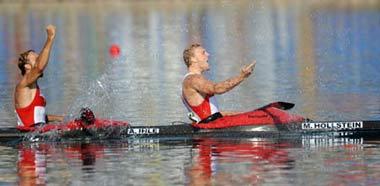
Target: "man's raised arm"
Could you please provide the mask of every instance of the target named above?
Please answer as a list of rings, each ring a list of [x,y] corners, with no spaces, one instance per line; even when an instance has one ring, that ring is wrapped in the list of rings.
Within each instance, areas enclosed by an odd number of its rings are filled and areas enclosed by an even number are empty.
[[[36,61],[36,67],[41,71],[43,71],[47,65],[49,60],[50,52],[52,47],[53,41],[55,37],[55,30],[56,30],[55,26],[51,25],[48,25],[46,28],[47,35],[47,39],[44,46],[39,55]]]
[[[43,48],[39,54],[36,60],[36,64],[33,66],[29,74],[27,74],[25,78],[26,82],[27,86],[28,85],[36,81],[40,76],[43,72],[47,65],[49,60],[50,53],[55,36],[55,29],[56,29],[53,25],[49,25],[46,27],[47,37],[47,38]]]

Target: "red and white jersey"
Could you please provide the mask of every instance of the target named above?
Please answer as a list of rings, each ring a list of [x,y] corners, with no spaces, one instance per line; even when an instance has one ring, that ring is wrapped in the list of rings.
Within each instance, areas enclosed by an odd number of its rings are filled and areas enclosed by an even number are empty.
[[[37,88],[35,96],[31,104],[26,107],[22,108],[17,108],[15,109],[17,116],[18,121],[18,125],[17,128],[22,129],[26,129],[35,127],[34,126],[34,124],[41,123],[46,123],[46,113],[45,111],[46,101],[40,90],[38,86],[37,87]]]
[[[205,119],[211,115],[215,113],[219,112],[216,100],[214,96],[212,95],[207,95],[204,99],[202,103],[196,106],[192,106],[188,103],[183,94],[183,91],[182,93],[182,97],[181,95],[182,101],[188,110],[188,111],[193,113],[195,116],[198,122]],[[189,75],[191,75],[191,73],[189,73],[185,75],[184,79]]]

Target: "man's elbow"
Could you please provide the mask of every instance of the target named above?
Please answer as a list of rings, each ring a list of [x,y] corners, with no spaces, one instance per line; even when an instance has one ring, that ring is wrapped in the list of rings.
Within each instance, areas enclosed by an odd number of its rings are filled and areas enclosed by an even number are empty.
[[[214,86],[213,90],[213,94],[222,94],[226,92],[225,88],[223,87],[218,86]]]

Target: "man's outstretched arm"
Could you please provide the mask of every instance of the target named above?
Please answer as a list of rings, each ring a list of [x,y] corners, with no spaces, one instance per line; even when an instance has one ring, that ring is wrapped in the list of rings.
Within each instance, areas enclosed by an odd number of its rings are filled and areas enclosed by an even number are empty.
[[[243,67],[239,75],[218,83],[214,83],[208,80],[201,75],[197,75],[193,76],[188,80],[192,82],[190,83],[193,87],[193,88],[202,93],[210,95],[217,94],[222,94],[229,91],[238,85],[247,78],[249,77],[256,63],[256,62],[253,63]]]

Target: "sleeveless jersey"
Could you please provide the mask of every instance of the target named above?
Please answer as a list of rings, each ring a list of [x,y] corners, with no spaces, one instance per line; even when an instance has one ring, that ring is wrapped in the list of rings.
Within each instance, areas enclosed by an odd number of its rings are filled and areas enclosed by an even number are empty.
[[[31,104],[26,107],[22,108],[17,108],[15,109],[17,116],[18,121],[18,125],[17,128],[25,130],[33,128],[35,124],[40,123],[46,123],[46,115],[45,111],[46,101],[41,92],[38,86],[37,87],[37,88],[35,96]]]
[[[196,118],[196,119],[198,122],[205,119],[211,115],[215,113],[219,112],[217,105],[217,103],[215,97],[212,95],[206,95],[202,103],[196,106],[193,106],[188,103],[184,96],[183,91],[182,92],[182,97],[181,95],[182,100],[188,111],[192,113]],[[189,75],[191,75],[191,73],[189,73],[185,75],[184,79]]]

